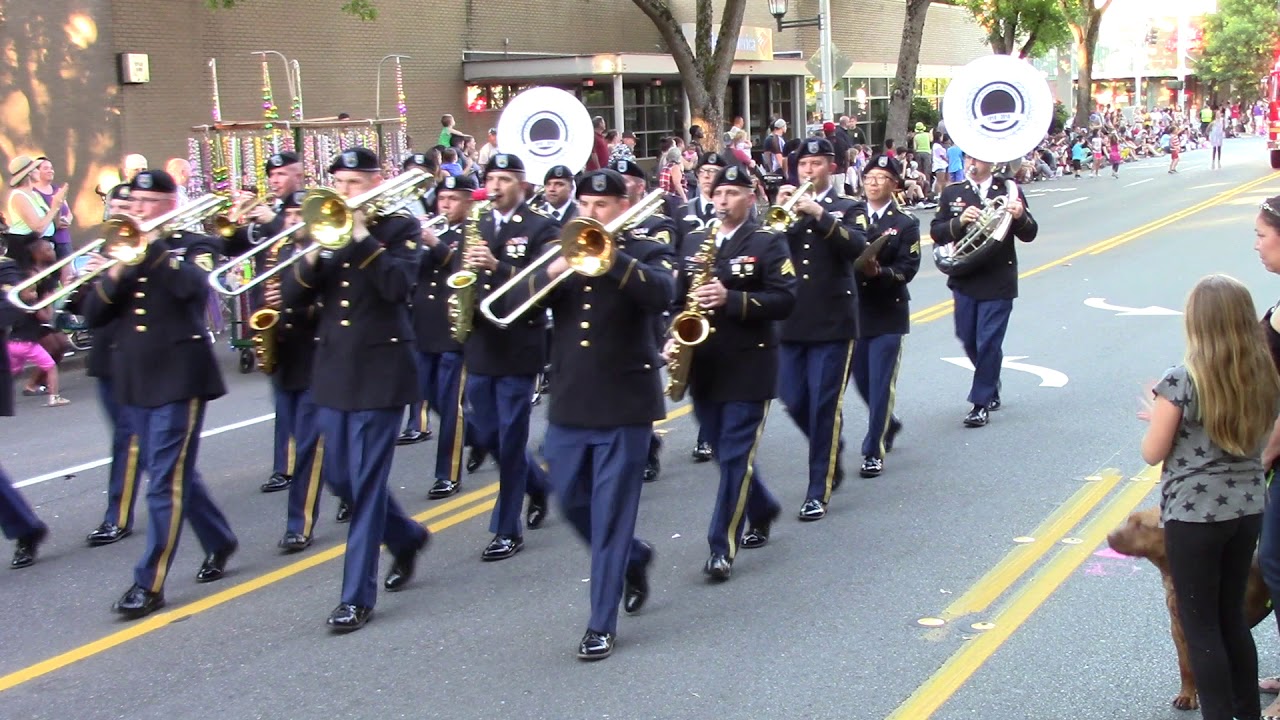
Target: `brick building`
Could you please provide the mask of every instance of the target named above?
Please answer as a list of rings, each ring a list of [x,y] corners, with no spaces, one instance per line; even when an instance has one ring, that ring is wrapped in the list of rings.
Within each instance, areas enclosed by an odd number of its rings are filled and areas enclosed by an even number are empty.
[[[592,111],[641,136],[641,156],[662,136],[687,126],[687,113],[678,73],[654,25],[628,0],[546,0],[536,5],[499,0],[445,0],[427,5],[416,0],[376,0],[380,18],[371,24],[340,13],[338,0],[244,0],[236,10],[209,10],[203,0],[0,0],[0,40],[6,51],[0,64],[0,162],[22,152],[51,156],[61,179],[72,182],[78,220],[92,222],[102,207],[92,188],[112,176],[126,152],[141,152],[157,166],[170,156],[186,156],[191,127],[212,120],[210,58],[217,60],[221,115],[225,121],[262,119],[262,63],[256,51],[275,51],[299,63],[305,117],[374,118],[379,62],[388,53],[409,55],[403,62],[409,133],[418,148],[434,144],[441,113],[453,113],[463,131],[480,136],[496,122],[505,98],[525,85],[556,85],[577,94]],[[725,115],[744,115],[754,136],[760,135],[770,116],[805,120],[806,60],[817,51],[817,27],[777,31],[764,0],[750,1],[737,60]],[[904,8],[901,0],[832,0],[834,42],[851,64],[837,88],[844,111],[872,126],[883,116],[889,84],[894,74]],[[918,90],[938,100],[956,69],[987,51],[981,32],[962,9],[936,4],[930,10],[920,62]],[[284,60],[272,54],[268,59],[275,101],[283,118],[289,115],[290,100]],[[381,66],[381,116],[397,117],[393,62]],[[145,55],[149,76],[144,83],[122,84],[121,55]],[[817,0],[792,1],[789,19],[816,16]],[[677,20],[692,24],[694,0],[673,0]]]

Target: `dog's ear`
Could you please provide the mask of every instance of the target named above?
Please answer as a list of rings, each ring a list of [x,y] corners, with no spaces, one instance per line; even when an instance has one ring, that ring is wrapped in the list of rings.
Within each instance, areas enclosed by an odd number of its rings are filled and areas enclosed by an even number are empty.
[[[1163,531],[1159,526],[1159,509],[1155,508],[1134,512],[1126,519],[1125,523],[1108,535],[1108,543],[1112,549],[1124,554],[1136,557],[1151,558],[1153,552],[1163,556]]]

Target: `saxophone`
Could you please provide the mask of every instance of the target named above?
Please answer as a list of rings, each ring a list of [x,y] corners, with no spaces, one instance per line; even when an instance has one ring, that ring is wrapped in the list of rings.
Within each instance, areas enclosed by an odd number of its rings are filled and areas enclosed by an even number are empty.
[[[465,343],[473,328],[476,299],[476,282],[478,276],[474,268],[464,264],[460,270],[450,275],[445,282],[454,292],[447,300],[447,314],[453,339],[459,343]],[[469,214],[468,225],[457,250],[462,256],[470,245],[483,242],[480,226],[480,219],[489,208],[490,202],[486,200],[474,204]]]
[[[280,312],[265,305],[253,313],[248,320],[248,325],[253,334],[252,342],[258,369],[265,374],[272,374],[278,362],[278,346],[277,329]],[[277,264],[279,254],[285,244],[293,240],[287,236],[282,238],[267,250],[263,269],[264,273],[270,272]],[[278,290],[280,283],[278,274],[264,281],[268,290]]]
[[[706,225],[704,239],[692,259],[698,268],[691,279],[683,310],[672,319],[670,333],[676,344],[668,368],[669,378],[665,393],[672,401],[680,401],[686,393],[691,369],[694,348],[704,342],[710,335],[711,327],[704,310],[700,308],[695,295],[696,290],[712,280],[716,250],[716,239],[720,225],[719,219],[714,219]]]

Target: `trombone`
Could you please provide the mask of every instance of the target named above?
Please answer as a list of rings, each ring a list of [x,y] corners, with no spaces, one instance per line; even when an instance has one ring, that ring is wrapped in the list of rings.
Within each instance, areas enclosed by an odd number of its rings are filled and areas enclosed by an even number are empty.
[[[793,209],[800,199],[810,193],[814,187],[812,181],[806,180],[797,188],[786,202],[780,205],[771,206],[765,216],[765,225],[774,232],[784,233],[800,219]]]
[[[264,195],[257,195],[243,201],[232,208],[228,212],[219,214],[213,218],[212,222],[215,233],[222,238],[231,238],[239,228],[247,223],[247,213],[257,207],[266,203],[268,198]]]
[[[540,302],[573,273],[595,278],[606,274],[612,267],[619,235],[633,228],[660,210],[664,205],[663,190],[654,190],[607,225],[595,219],[583,217],[575,218],[564,227],[558,242],[551,244],[543,254],[486,297],[479,306],[481,313],[497,327],[506,328]],[[505,316],[498,317],[493,309],[494,303],[527,280],[532,274],[545,268],[558,255],[564,257],[571,267],[554,278]]]
[[[302,221],[291,226],[240,255],[214,268],[209,275],[210,286],[220,294],[236,298],[318,250],[339,250],[351,243],[355,212],[361,210],[374,217],[384,217],[398,211],[415,201],[428,189],[433,178],[421,169],[413,168],[358,196],[345,198],[332,189],[316,188],[307,193],[301,206]],[[226,286],[221,279],[229,270],[267,250],[282,240],[290,237],[305,229],[312,240],[311,244],[235,289]]]
[[[149,244],[148,237],[151,233],[166,236],[196,223],[202,222],[210,216],[225,210],[228,201],[221,196],[210,193],[196,199],[190,203],[144,223],[128,216],[113,215],[100,225],[98,239],[13,287],[6,296],[10,303],[22,310],[32,312],[46,308],[68,297],[81,287],[118,264],[133,266],[140,264],[145,257]],[[84,273],[35,304],[27,304],[21,300],[21,294],[50,277],[58,276],[62,269],[84,255],[95,252],[110,258],[94,271]]]

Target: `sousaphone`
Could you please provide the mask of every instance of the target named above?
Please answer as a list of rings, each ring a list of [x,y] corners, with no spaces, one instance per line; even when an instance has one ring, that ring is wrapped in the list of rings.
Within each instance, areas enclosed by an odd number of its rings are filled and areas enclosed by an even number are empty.
[[[588,110],[574,95],[554,87],[534,87],[519,93],[507,105],[500,116],[497,127],[498,149],[502,152],[517,155],[524,164],[527,181],[538,185],[548,171],[556,165],[565,165],[576,173],[585,167],[594,146],[594,130]]]
[[[1043,140],[1052,120],[1053,99],[1045,78],[1027,62],[1007,55],[992,55],[975,60],[964,67],[949,84],[943,99],[942,112],[946,130],[954,142],[967,156],[997,164],[1022,158]],[[1005,185],[1005,195],[984,201],[979,219],[967,227],[965,235],[954,243],[934,246],[934,261],[940,271],[951,276],[964,275],[979,267],[1008,236],[1013,218],[1007,206],[1018,198],[1016,185],[1009,179]]]

